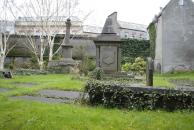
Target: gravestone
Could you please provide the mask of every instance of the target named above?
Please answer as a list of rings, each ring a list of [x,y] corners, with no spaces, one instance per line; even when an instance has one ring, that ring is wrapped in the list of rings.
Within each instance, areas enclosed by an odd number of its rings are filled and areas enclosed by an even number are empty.
[[[121,50],[120,45],[122,42],[120,38],[117,34],[117,25],[118,27],[117,20],[117,13],[115,12],[109,16],[108,17],[106,20],[102,33],[98,36],[94,42],[96,46],[96,66],[102,68],[106,74],[110,74],[118,72],[121,70]]]
[[[146,85],[149,86],[153,86],[153,77],[154,67],[154,63],[153,59],[149,57],[150,58],[147,58],[146,72]]]
[[[52,69],[56,69],[61,71],[58,73],[68,73],[72,71],[76,64],[76,63],[72,58],[72,50],[73,46],[70,43],[70,36],[71,20],[69,19],[67,19],[66,24],[65,44],[63,44],[61,45],[63,58],[62,60],[56,60],[49,62],[48,67],[49,65],[49,67],[52,72]]]

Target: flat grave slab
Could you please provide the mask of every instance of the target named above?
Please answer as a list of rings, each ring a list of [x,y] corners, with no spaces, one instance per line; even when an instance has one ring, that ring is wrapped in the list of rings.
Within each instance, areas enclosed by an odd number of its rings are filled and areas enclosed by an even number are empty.
[[[35,87],[39,84],[35,83],[27,83],[17,82],[12,83],[14,84],[21,87]]]
[[[41,95],[41,96],[55,98],[61,98],[73,100],[78,99],[83,95],[83,92],[68,91],[56,90],[42,90],[37,93]]]
[[[37,92],[35,96],[23,95],[25,96],[17,96],[10,98],[13,99],[22,99],[26,100],[37,101],[47,103],[72,103],[82,98],[84,94],[83,92],[68,91],[58,90],[51,90],[47,89],[49,90],[41,90]]]
[[[6,92],[10,90],[5,88],[0,88],[0,93]]]
[[[19,96],[10,98],[13,99],[20,99],[25,100],[36,101],[46,103],[71,103],[67,100],[61,99],[50,98],[37,96],[30,96],[27,95],[23,96]]]

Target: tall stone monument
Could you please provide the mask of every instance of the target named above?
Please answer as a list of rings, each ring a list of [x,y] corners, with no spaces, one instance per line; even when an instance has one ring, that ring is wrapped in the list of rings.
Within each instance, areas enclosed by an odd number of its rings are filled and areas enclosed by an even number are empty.
[[[66,24],[66,31],[65,42],[66,43],[62,44],[61,48],[62,46],[62,51],[63,59],[59,60],[55,60],[50,62],[49,63],[48,65],[50,69],[61,69],[61,73],[67,73],[71,72],[72,68],[76,65],[75,61],[72,58],[72,50],[73,46],[70,43],[70,36],[71,20],[69,19],[67,19]]]
[[[121,50],[120,45],[122,42],[120,38],[117,33],[118,24],[117,21],[117,12],[115,12],[108,16],[108,17],[106,20],[102,33],[98,36],[94,42],[96,46],[96,65],[97,67],[101,67],[104,71],[104,72],[108,74],[112,74],[120,71],[121,69]]]

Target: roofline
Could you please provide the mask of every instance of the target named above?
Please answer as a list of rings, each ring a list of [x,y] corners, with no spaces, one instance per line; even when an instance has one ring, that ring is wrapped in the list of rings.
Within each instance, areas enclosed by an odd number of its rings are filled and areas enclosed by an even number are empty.
[[[118,20],[118,25],[119,23],[119,22],[123,22],[133,24],[146,26],[148,25],[138,23],[130,22],[129,22]]]
[[[124,29],[136,31],[147,32],[147,31],[140,30],[134,29],[125,28],[119,27],[122,29]]]

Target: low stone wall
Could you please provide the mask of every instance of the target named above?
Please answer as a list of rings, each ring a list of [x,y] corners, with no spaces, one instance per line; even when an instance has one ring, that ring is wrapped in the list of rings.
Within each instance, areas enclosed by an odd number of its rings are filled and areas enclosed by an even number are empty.
[[[5,65],[8,65],[13,64],[18,67],[23,67],[25,63],[26,64],[30,64],[31,57],[30,59],[30,57],[6,57],[5,61]]]

